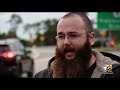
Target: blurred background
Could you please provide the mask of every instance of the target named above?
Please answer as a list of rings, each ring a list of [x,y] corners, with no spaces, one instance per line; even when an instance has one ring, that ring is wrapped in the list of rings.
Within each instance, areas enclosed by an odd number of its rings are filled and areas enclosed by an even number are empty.
[[[38,72],[41,70],[45,69],[47,66],[48,61],[54,56],[55,52],[54,53],[55,49],[56,42],[54,37],[56,36],[56,28],[58,20],[68,12],[0,12],[0,75],[8,77],[8,76],[21,77],[23,78],[28,77],[32,77]],[[90,19],[92,23],[94,29],[95,35],[95,42],[92,48],[96,48],[101,51],[105,51],[113,53],[120,56],[120,12],[84,12]]]

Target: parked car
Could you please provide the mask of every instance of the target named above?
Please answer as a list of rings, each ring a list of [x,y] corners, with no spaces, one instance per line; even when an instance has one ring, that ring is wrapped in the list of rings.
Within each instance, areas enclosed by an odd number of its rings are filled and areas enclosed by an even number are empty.
[[[95,42],[93,46],[91,47],[99,47],[103,46],[104,47],[113,47],[115,45],[115,41],[111,38],[95,38],[94,40]]]
[[[0,74],[3,75],[7,76],[11,75],[9,76],[22,77],[26,74],[27,77],[33,77],[34,69],[34,64],[33,59],[29,56],[31,55],[27,55],[31,52],[29,51],[27,51],[23,45],[20,41],[21,40],[19,40],[15,38],[11,38],[9,39],[0,39],[0,71],[1,69]]]

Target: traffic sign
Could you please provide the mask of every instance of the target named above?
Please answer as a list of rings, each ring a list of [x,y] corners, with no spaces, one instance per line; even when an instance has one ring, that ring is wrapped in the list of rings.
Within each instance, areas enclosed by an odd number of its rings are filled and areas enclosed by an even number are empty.
[[[120,12],[98,12],[98,19],[97,24],[98,30],[104,30],[113,31],[120,30]]]

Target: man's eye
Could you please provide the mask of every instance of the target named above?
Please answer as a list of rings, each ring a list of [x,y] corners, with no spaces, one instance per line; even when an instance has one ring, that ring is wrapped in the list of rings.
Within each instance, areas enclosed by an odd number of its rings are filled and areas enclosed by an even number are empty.
[[[70,37],[75,38],[78,36],[76,35],[70,35]]]
[[[58,36],[59,39],[64,39],[64,36]]]

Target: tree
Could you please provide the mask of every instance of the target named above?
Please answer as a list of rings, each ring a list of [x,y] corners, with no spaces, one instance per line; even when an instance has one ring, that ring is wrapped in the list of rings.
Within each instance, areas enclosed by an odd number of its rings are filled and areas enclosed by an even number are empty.
[[[8,37],[7,36],[6,33],[0,33],[0,39],[4,39]]]
[[[31,45],[35,44],[34,43],[33,33],[31,31],[32,25],[31,24],[28,24],[24,25],[24,33],[28,33],[30,40]]]
[[[46,39],[45,40],[45,44],[48,45],[55,45],[56,43],[55,37],[56,35],[56,29],[58,21],[59,20],[53,19],[51,20],[47,20],[46,19],[45,24],[47,28],[47,32],[45,34]]]
[[[0,39],[12,38],[16,38],[16,35],[14,31],[10,31],[7,33],[0,33]]]
[[[11,31],[11,29],[7,34],[7,38],[17,38],[15,31]]]
[[[15,34],[16,34],[18,27],[20,24],[21,22],[22,24],[22,19],[19,15],[15,14],[12,14],[10,20],[7,22],[9,22],[11,27],[10,26],[10,31],[15,32]]]
[[[27,32],[29,35],[31,39],[32,41],[33,39],[33,44],[40,45],[54,45],[55,43],[55,38],[54,38],[56,34],[56,28],[58,20],[54,19],[50,20],[49,18],[48,20],[44,20],[40,22],[38,22],[31,24],[27,24],[24,26],[25,32],[23,33]],[[44,42],[43,39],[41,42],[40,37],[42,36],[46,37],[45,38]],[[36,38],[33,38],[33,36],[36,36]]]
[[[30,39],[32,42],[32,44],[36,44],[36,40],[39,36],[40,34],[44,34],[46,31],[44,23],[44,21],[40,21],[42,22],[31,23],[33,24],[28,24],[24,25],[24,30],[25,28],[24,34],[26,31],[29,35]]]

